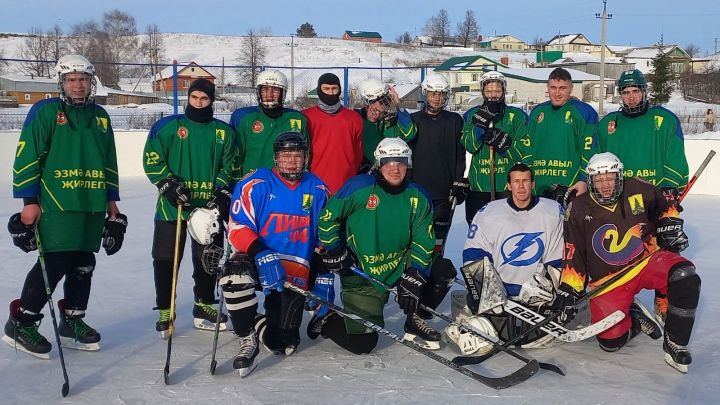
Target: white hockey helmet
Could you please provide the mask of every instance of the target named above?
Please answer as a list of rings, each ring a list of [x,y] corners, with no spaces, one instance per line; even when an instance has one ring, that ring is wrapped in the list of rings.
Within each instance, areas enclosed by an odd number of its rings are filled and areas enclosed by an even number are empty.
[[[220,215],[219,211],[216,207],[212,208],[195,208],[189,215],[187,223],[187,228],[190,235],[199,245],[209,245],[220,230],[220,223],[219,219]]]
[[[609,152],[595,154],[590,159],[586,168],[588,185],[594,197],[600,204],[607,205],[612,204],[617,200],[623,189],[623,176],[624,166],[617,156]],[[607,173],[616,173],[617,176],[612,194],[609,196],[604,196],[598,188],[596,182],[595,176]]]
[[[374,152],[375,162],[377,168],[381,167],[385,164],[391,162],[398,162],[407,165],[408,169],[412,167],[412,151],[405,141],[399,138],[385,138],[379,142]]]
[[[480,84],[481,90],[484,98],[484,93],[485,85],[492,82],[499,82],[502,87],[502,95],[500,99],[490,101],[504,101],[506,90],[507,92],[507,82],[505,77],[502,73],[495,71],[488,71],[483,74],[480,79]]]
[[[287,83],[287,79],[285,75],[278,70],[272,69],[261,71],[257,76],[256,81],[256,92],[258,103],[268,109],[273,109],[282,106],[286,95]],[[279,99],[276,101],[263,101],[261,95],[261,90],[262,86],[267,86],[281,89],[281,93]]]
[[[492,351],[493,344],[474,333],[465,330],[453,322],[445,330],[448,342],[453,344],[458,347],[463,355],[482,355]],[[492,339],[496,339],[498,336],[497,332],[490,321],[486,318],[481,316],[469,316],[461,315],[455,320],[470,330],[476,331]]]
[[[93,103],[96,91],[95,67],[88,59],[81,55],[72,54],[60,57],[55,67],[61,99],[68,104],[78,106],[85,106]],[[69,73],[82,73],[90,76],[91,86],[89,91],[83,100],[72,99],[66,95],[64,85],[65,75]]]
[[[388,95],[389,88],[387,84],[384,83],[378,79],[374,78],[370,78],[365,80],[361,82],[358,89],[360,96],[365,104],[370,104],[384,96]]]
[[[432,114],[436,114],[446,106],[449,100],[450,90],[450,85],[443,75],[439,74],[429,74],[423,81],[421,86],[423,95],[425,98],[425,108]],[[442,94],[441,102],[437,105],[431,105],[428,101],[427,97],[429,92],[437,92]]]

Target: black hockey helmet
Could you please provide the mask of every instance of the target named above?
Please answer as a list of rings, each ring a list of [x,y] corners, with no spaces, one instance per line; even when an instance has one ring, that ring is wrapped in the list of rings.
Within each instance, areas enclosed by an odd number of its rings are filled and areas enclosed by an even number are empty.
[[[278,173],[287,180],[294,181],[299,180],[306,169],[308,161],[308,143],[300,133],[296,132],[286,132],[279,135],[273,144],[273,158]],[[280,158],[279,153],[287,151],[299,151],[303,152],[303,164],[299,167],[294,163]]]

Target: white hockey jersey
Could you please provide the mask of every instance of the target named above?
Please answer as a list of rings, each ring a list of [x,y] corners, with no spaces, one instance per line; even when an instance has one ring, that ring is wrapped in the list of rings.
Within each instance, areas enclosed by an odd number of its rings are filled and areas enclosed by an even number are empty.
[[[519,294],[522,284],[530,278],[533,274],[542,270],[544,263],[557,268],[561,268],[563,249],[563,209],[557,202],[546,198],[534,197],[534,201],[530,204],[529,209],[519,209],[512,204],[511,198],[491,202],[477,212],[469,229],[463,252],[463,263],[468,264],[487,256],[494,265],[504,284],[509,297],[515,297]]]

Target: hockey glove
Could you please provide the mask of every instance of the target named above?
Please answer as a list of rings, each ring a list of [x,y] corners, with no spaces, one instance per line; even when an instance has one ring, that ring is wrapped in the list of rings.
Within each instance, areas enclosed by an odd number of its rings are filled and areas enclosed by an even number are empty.
[[[656,231],[656,240],[659,247],[666,250],[677,253],[681,252],[689,246],[689,241],[687,236],[683,230],[683,225],[684,221],[680,218],[674,217],[666,217],[660,219],[657,224]]]
[[[683,208],[680,204],[679,199],[679,192],[677,188],[668,186],[666,187],[661,187],[660,189],[663,195],[669,204],[671,206],[676,208],[678,212],[683,212]]]
[[[480,106],[475,113],[471,117],[472,124],[476,127],[487,129],[489,128],[495,117],[495,114],[491,112],[487,106]]]
[[[537,307],[551,302],[554,298],[552,281],[541,274],[536,273],[522,285],[518,296],[518,300],[530,306]]]
[[[179,178],[174,176],[170,176],[158,182],[157,185],[159,192],[172,204],[177,206],[178,205],[188,206],[190,199],[190,193],[183,185]]]
[[[555,299],[552,304],[551,310],[556,311],[561,311],[558,319],[562,324],[569,322],[574,318],[578,311],[575,305],[579,294],[568,284],[562,283],[558,289]]]
[[[284,283],[286,274],[279,257],[278,254],[270,250],[264,250],[257,254],[255,259],[257,264],[260,282],[261,285],[265,294],[266,295],[270,294],[271,290],[276,290],[281,293],[284,289]]]
[[[546,190],[543,194],[543,197],[548,198],[554,200],[560,204],[563,208],[567,208],[569,204],[576,196],[577,190],[570,191],[569,187],[558,184],[553,184],[550,189]]]
[[[484,137],[484,142],[490,146],[494,147],[496,152],[500,154],[504,154],[510,147],[512,143],[512,138],[508,134],[501,130],[497,128],[490,128],[485,131]]]
[[[419,299],[421,296],[424,288],[427,283],[426,279],[419,270],[413,267],[409,267],[402,273],[398,284],[397,285],[397,300],[400,307],[406,315],[412,315],[417,311],[419,304]]]
[[[454,181],[451,188],[450,192],[450,196],[455,196],[456,204],[458,205],[462,204],[465,200],[467,196],[467,193],[469,189],[469,183],[467,178],[463,178]]]
[[[353,274],[352,267],[356,265],[353,255],[348,250],[346,246],[340,246],[328,251],[323,251],[321,254],[321,259],[326,268],[331,272],[338,274],[341,276],[347,276]]]
[[[27,253],[37,249],[37,243],[35,230],[34,226],[25,225],[20,218],[20,213],[15,213],[10,218],[8,224],[8,230],[11,236],[14,245]]]
[[[315,281],[315,283],[311,291],[313,294],[330,303],[334,303],[335,298],[334,281],[334,273],[326,273],[328,274],[318,275]],[[315,315],[319,317],[324,317],[329,312],[329,308],[325,305],[321,304],[317,301],[308,298],[305,305],[305,309],[309,311],[317,310]]]
[[[110,216],[106,217],[102,238],[102,246],[105,250],[108,256],[115,254],[121,249],[123,243],[124,237],[128,223],[126,215],[118,213],[114,218]]]
[[[232,196],[232,190],[228,187],[221,187],[215,189],[212,196],[206,204],[206,208],[217,208],[219,212],[219,217],[221,221],[227,222],[229,217],[229,207],[231,202]]]

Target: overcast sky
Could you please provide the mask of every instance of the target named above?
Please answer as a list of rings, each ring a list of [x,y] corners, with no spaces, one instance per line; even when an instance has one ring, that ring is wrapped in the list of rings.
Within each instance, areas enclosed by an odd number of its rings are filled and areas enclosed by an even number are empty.
[[[451,31],[455,32],[457,23],[463,19],[466,10],[474,10],[482,35],[511,34],[531,43],[536,36],[546,40],[559,33],[583,33],[594,43],[601,43],[601,24],[594,14],[602,11],[603,0],[554,0],[474,1],[447,0],[439,1],[359,0],[349,1],[333,0],[276,1],[218,0],[190,1],[126,0],[120,1],[56,0],[27,0],[21,1],[4,0],[0,17],[0,32],[26,32],[32,27],[50,28],[57,24],[66,32],[72,24],[88,20],[101,21],[103,12],[116,8],[135,16],[139,32],[143,32],[147,24],[156,23],[163,32],[186,32],[227,35],[243,35],[250,29],[270,28],[272,35],[288,35],[304,22],[311,22],[319,36],[339,37],[344,30],[378,31],[388,43],[407,30],[413,35],[420,35],[427,20],[443,7],[448,11],[452,24]],[[614,16],[608,23],[607,42],[614,45],[653,45],[663,34],[665,43],[685,46],[691,43],[700,47],[702,55],[715,52],[717,37],[720,41],[720,0],[608,0],[608,12]]]

